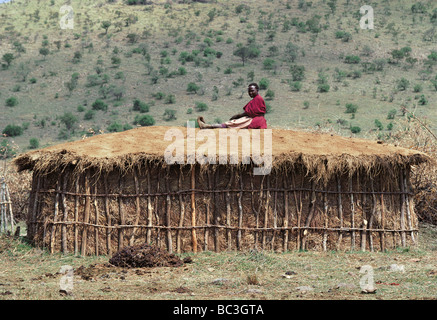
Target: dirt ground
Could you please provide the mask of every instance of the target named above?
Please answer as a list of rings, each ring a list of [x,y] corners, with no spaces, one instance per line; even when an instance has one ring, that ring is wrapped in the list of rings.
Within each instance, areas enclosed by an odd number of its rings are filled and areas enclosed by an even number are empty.
[[[43,250],[31,247],[19,239],[0,237],[0,299],[13,300],[195,300],[329,300],[437,300],[437,228],[432,225],[422,225],[420,231],[420,246],[413,248],[405,248],[384,252],[303,252],[297,251],[282,253],[267,251],[224,252],[220,253],[208,252],[178,255],[178,266],[133,267],[112,266],[108,261],[113,257],[103,256],[77,257],[72,255],[50,254]],[[362,287],[371,280],[376,292],[364,294]],[[61,287],[68,279],[72,285],[67,291]],[[64,271],[66,266],[70,266],[71,275]],[[368,269],[370,265],[372,275]]]

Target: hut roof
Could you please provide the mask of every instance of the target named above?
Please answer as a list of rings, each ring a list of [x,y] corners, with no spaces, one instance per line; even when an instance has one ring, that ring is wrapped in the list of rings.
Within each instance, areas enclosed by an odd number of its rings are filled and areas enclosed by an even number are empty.
[[[278,168],[284,166],[304,165],[308,171],[320,177],[330,175],[335,172],[354,171],[361,168],[369,169],[374,168],[390,170],[393,166],[408,166],[432,161],[428,155],[421,152],[371,140],[343,137],[331,134],[297,131],[281,129],[272,129],[272,168]],[[157,161],[165,165],[164,153],[166,149],[172,142],[164,139],[165,134],[170,129],[176,129],[184,134],[184,145],[187,146],[187,128],[180,127],[152,126],[154,127],[141,127],[122,132],[98,135],[77,141],[60,144],[22,154],[15,158],[14,162],[19,171],[26,170],[34,170],[44,172],[51,172],[68,165],[74,165],[75,171],[80,172],[92,167],[102,170],[127,169],[145,160]],[[219,131],[224,129],[215,130],[201,130],[215,133],[217,141],[219,140]],[[261,144],[261,154],[263,150],[263,130],[260,130]],[[196,149],[206,141],[195,141]],[[239,148],[241,162],[241,141]],[[197,135],[200,129],[195,129]],[[217,151],[217,161],[220,155]]]

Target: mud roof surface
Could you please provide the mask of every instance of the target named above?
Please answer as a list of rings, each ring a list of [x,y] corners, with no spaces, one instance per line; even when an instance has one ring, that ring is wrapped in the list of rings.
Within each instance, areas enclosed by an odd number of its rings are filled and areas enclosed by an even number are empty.
[[[72,142],[64,143],[33,151],[22,154],[15,158],[14,162],[19,171],[26,170],[53,171],[58,167],[73,164],[79,172],[93,166],[105,170],[112,170],[117,167],[131,166],[140,161],[147,160],[165,163],[164,155],[166,150],[176,141],[180,142],[179,146],[184,152],[184,157],[187,157],[187,143],[194,146],[195,150],[206,145],[206,141],[213,141],[204,136],[215,137],[217,149],[217,160],[220,154],[218,145],[223,143],[220,134],[230,133],[230,129],[215,129],[203,130],[180,127],[152,126],[150,127],[141,127],[122,132],[103,134]],[[272,167],[300,162],[308,168],[320,171],[341,170],[348,170],[362,166],[369,167],[376,165],[390,166],[395,165],[413,165],[432,160],[424,153],[417,151],[366,139],[350,138],[324,133],[318,133],[280,129],[271,129]],[[241,129],[240,132],[249,136],[253,145],[257,140],[262,156],[264,153],[264,141],[267,136],[267,130],[253,130]],[[241,138],[238,144],[240,162],[243,142]],[[229,154],[230,141],[224,153]],[[193,134],[187,138],[187,132],[195,133],[196,139]],[[260,139],[256,140],[257,135]]]

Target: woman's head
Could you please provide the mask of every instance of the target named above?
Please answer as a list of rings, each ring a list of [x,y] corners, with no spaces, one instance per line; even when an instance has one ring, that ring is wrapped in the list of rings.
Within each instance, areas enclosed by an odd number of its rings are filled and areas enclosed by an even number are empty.
[[[248,88],[248,92],[249,96],[253,98],[257,95],[258,95],[259,87],[257,83],[253,83],[249,84]]]

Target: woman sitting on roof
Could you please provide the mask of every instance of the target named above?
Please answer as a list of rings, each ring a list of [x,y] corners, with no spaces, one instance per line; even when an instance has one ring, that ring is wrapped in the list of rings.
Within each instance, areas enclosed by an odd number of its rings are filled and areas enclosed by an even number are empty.
[[[250,129],[267,129],[267,125],[264,116],[266,112],[266,108],[265,103],[263,99],[259,94],[259,86],[255,83],[251,83],[248,87],[248,93],[252,100],[243,107],[244,112],[236,115],[232,116],[229,121],[221,124],[206,124],[204,118],[200,116],[197,119],[200,129],[223,128],[236,128],[241,129],[245,128]]]

